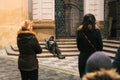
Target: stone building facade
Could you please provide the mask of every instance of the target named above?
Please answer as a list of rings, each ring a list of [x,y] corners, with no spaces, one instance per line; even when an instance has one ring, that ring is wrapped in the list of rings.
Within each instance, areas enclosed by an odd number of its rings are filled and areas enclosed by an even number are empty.
[[[28,18],[27,9],[28,11],[27,7],[28,9],[27,5],[28,6],[27,0],[0,0],[0,48],[4,47],[5,46],[9,45],[13,43],[16,43],[16,37],[17,31],[20,27],[20,25],[21,21],[22,21]]]
[[[38,39],[41,41],[43,41],[51,35],[55,35],[55,28],[54,11],[54,0],[14,0],[10,1],[6,0],[0,0],[0,48],[2,48],[8,45],[15,44],[16,44],[17,31],[19,30],[21,26],[21,22],[24,20],[28,19],[32,20],[35,24],[34,25],[34,30],[37,34]]]
[[[105,14],[104,12],[105,16],[105,20],[104,23],[105,21],[104,26],[104,33],[106,34],[104,34],[106,38],[111,39],[120,39],[120,0],[105,0]]]
[[[119,39],[120,35],[120,1],[118,0],[11,0],[0,0],[0,47],[3,47],[12,44],[16,44],[16,33],[20,26],[21,21],[28,19],[32,20],[34,23],[33,27],[35,32],[37,33],[37,37],[39,41],[43,41],[52,35],[56,37],[57,38],[75,38],[76,36],[76,28],[81,22],[83,18],[84,14],[88,13],[92,13],[96,16],[98,23],[101,27],[102,34],[103,38],[112,39]]]

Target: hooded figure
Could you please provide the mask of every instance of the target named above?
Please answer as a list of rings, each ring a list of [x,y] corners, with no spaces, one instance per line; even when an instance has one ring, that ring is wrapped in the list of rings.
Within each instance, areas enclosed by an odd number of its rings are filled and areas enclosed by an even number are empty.
[[[86,65],[87,72],[91,72],[98,71],[101,69],[111,69],[112,65],[111,60],[109,57],[110,56],[105,55],[104,52],[96,51],[98,52],[93,53],[88,59]]]
[[[88,59],[86,64],[86,68],[88,72],[87,74],[83,76],[82,80],[120,80],[120,76],[116,71],[115,69],[112,69],[112,65],[111,60],[108,56],[103,53],[105,52],[101,52],[100,51],[93,53]]]
[[[54,39],[54,36],[50,36],[49,40],[46,40],[46,42],[45,46],[48,51],[49,49],[49,52],[53,54],[53,55],[58,57],[60,59],[65,59],[65,56],[62,55],[57,43]]]

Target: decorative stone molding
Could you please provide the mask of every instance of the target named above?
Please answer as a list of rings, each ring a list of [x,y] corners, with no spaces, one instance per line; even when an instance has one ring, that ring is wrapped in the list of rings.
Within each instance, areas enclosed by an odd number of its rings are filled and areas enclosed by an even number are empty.
[[[37,37],[39,41],[44,41],[50,37],[51,35],[54,36],[55,36],[55,21],[46,21],[42,20],[44,21],[33,21],[33,30],[37,33]]]
[[[33,27],[34,29],[38,28],[36,29],[45,28],[43,29],[48,28],[55,28],[55,21],[33,21]]]

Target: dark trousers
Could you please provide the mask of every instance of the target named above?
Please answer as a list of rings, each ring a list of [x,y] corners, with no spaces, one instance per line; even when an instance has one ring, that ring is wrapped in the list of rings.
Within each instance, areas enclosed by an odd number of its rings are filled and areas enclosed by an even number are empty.
[[[84,75],[85,73],[85,67],[86,61],[81,59],[79,55],[79,57],[78,60],[79,58],[78,65],[79,73],[81,79]]]
[[[38,69],[31,71],[26,71],[20,70],[21,74],[21,76],[22,80],[38,80]]]
[[[61,53],[60,49],[53,44],[52,44],[49,51],[52,53],[57,55],[58,57],[60,53],[61,55]]]
[[[86,73],[86,65],[87,59],[88,59],[90,55],[81,55],[80,53],[78,60],[78,66],[80,77],[81,79]]]

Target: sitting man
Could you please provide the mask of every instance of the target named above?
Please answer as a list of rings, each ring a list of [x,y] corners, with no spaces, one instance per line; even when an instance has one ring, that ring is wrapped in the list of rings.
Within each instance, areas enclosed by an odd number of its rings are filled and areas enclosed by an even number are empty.
[[[54,36],[51,36],[48,41],[47,39],[46,42],[45,46],[48,51],[49,49],[49,52],[53,54],[53,55],[58,57],[60,59],[64,59],[66,57],[62,55],[61,56],[61,52],[59,48],[58,49],[58,45],[54,39]]]

